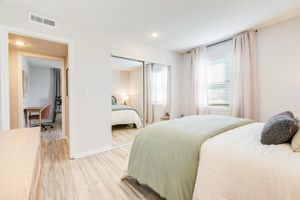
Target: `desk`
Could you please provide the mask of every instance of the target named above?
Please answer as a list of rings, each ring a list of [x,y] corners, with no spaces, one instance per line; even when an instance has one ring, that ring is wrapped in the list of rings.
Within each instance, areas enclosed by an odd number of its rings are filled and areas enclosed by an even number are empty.
[[[30,118],[29,118],[32,112],[33,113],[40,113],[38,114],[39,116],[39,123],[41,126],[41,112],[43,108],[44,107],[27,107],[25,108],[24,109],[24,110],[26,118],[26,123],[27,127],[30,127]]]

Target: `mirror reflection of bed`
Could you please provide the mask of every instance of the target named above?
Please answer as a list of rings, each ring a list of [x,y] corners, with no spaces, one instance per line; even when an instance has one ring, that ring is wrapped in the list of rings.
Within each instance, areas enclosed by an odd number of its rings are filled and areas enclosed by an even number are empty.
[[[111,106],[112,110],[112,145],[117,146],[126,144],[131,143],[138,132],[143,126],[143,62],[125,59],[117,58],[112,58],[112,94],[111,98],[112,104]]]
[[[127,104],[118,103],[115,96],[112,96],[112,142],[113,146],[117,146],[125,144],[131,143],[138,132],[142,127],[142,121],[140,115],[140,114],[137,110],[137,109]]]
[[[112,128],[112,146],[118,146],[132,143],[135,137],[143,127],[159,121],[170,120],[171,93],[171,67],[166,65],[134,60],[125,58],[112,56],[111,60],[112,76],[111,108],[112,112],[111,114]]]

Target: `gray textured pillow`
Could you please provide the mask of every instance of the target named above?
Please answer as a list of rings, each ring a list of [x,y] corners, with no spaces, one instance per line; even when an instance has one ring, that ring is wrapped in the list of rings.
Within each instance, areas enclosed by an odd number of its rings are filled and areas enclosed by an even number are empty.
[[[264,144],[270,145],[271,144],[281,144],[286,142],[290,140],[298,130],[298,124],[292,112],[288,111],[284,112],[274,116],[266,122],[261,135],[261,143]]]

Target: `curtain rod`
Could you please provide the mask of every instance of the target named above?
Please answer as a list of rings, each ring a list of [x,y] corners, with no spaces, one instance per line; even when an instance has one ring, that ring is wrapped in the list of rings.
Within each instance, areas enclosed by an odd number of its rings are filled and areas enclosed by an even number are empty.
[[[221,43],[226,42],[231,40],[236,36],[232,36],[232,37],[219,41],[205,46],[208,47],[209,47],[217,45]],[[188,54],[189,52],[190,54],[192,50],[196,48],[194,48],[186,52]],[[255,32],[258,32],[258,30],[255,30]]]
[[[212,44],[205,46],[208,47],[209,47],[217,45],[221,43],[229,41],[233,39],[233,37],[226,39]],[[187,52],[185,53],[192,53],[190,52],[194,49],[190,50]]]
[[[146,61],[143,61],[135,59],[124,57],[111,54],[111,57],[116,58],[127,60],[138,62],[144,63]]]

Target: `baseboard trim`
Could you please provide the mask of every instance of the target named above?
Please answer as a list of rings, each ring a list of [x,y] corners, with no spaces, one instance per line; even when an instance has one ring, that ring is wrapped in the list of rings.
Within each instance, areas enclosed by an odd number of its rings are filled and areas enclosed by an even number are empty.
[[[104,152],[109,151],[112,149],[112,146],[107,146],[109,147],[106,147],[95,149],[82,152],[78,153],[75,153],[69,156],[71,156],[71,159],[75,159],[88,156]]]

